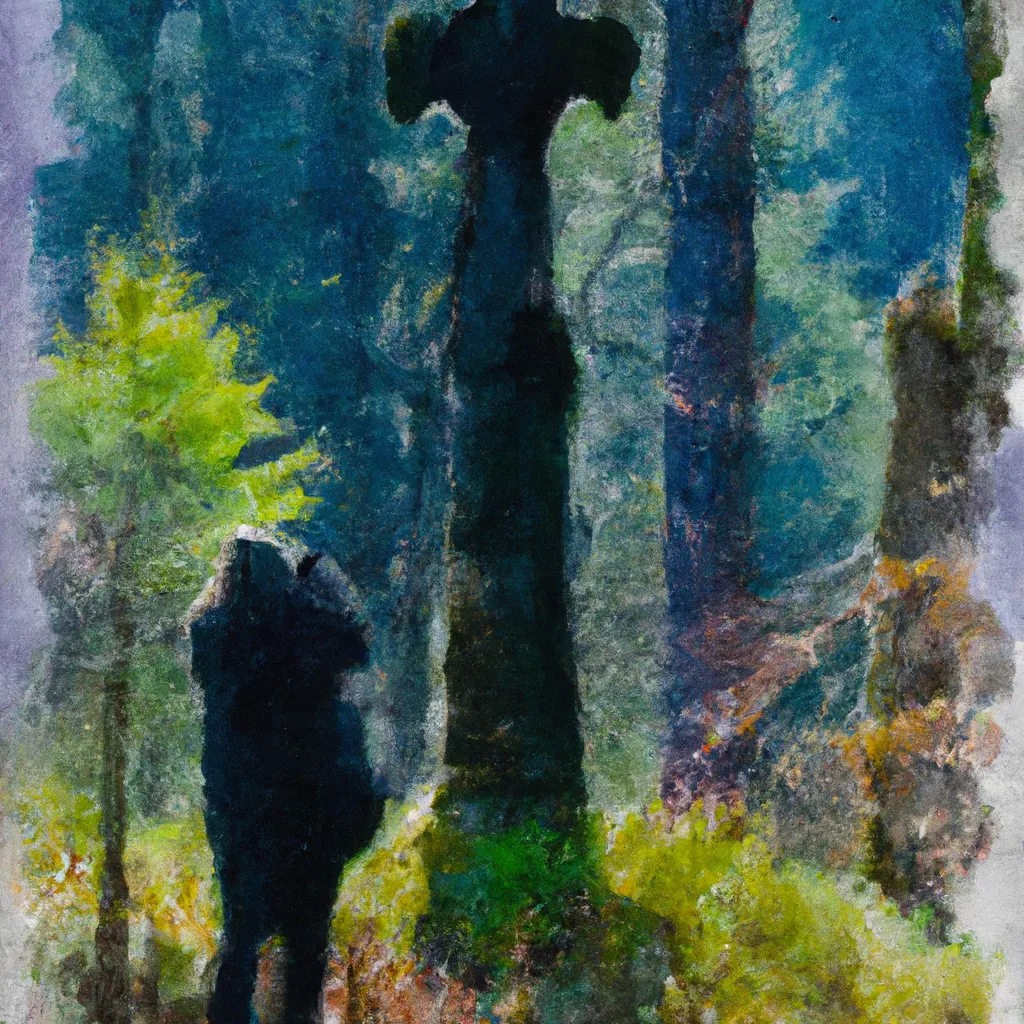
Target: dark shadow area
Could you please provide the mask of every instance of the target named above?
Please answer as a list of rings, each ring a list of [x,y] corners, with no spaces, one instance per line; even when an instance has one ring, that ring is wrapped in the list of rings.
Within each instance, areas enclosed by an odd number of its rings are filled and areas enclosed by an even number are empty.
[[[224,554],[212,601],[192,626],[193,673],[204,688],[206,705],[203,767],[207,805],[206,822],[224,906],[224,955],[208,1012],[209,1024],[248,1024],[260,946],[272,934],[286,940],[285,1022],[307,1024],[316,1018],[337,883],[344,863],[369,842],[383,814],[381,801],[374,792],[359,713],[339,697],[336,674],[364,663],[369,649],[342,577],[327,558],[304,557],[296,571],[275,543],[237,538]]]
[[[628,28],[606,17],[588,21],[562,17],[551,0],[479,0],[443,25],[438,19],[398,19],[390,27],[385,48],[390,112],[402,123],[412,123],[431,102],[445,100],[469,127],[465,158],[467,177],[461,227],[455,239],[452,328],[445,358],[450,390],[451,500],[449,603],[451,630],[445,666],[448,694],[447,764],[455,770],[449,791],[458,798],[492,800],[515,817],[534,801],[573,810],[584,802],[577,688],[569,635],[565,540],[568,492],[568,418],[572,407],[576,373],[570,338],[555,309],[549,187],[544,162],[551,134],[567,102],[578,96],[598,101],[607,117],[616,118],[628,96],[641,53]]]

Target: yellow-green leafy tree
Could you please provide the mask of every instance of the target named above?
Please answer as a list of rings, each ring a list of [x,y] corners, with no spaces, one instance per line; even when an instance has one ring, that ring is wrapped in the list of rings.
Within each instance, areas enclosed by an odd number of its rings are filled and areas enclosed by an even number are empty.
[[[304,493],[298,478],[320,458],[312,441],[274,461],[236,466],[240,452],[256,439],[284,435],[283,425],[260,405],[270,377],[251,383],[238,379],[234,362],[243,335],[221,320],[224,304],[202,296],[200,276],[184,271],[161,244],[121,242],[93,245],[86,326],[80,337],[58,327],[55,354],[45,360],[53,373],[36,386],[31,413],[32,428],[51,451],[53,488],[60,498],[64,540],[91,571],[90,595],[100,626],[89,650],[91,674],[99,690],[99,796],[102,857],[95,938],[96,962],[90,985],[90,1015],[104,1024],[127,1024],[131,1014],[128,932],[130,897],[125,867],[125,844],[128,821],[126,794],[126,742],[131,718],[133,683],[154,642],[164,644],[206,578],[222,540],[242,523],[265,528],[309,515],[314,499]]]

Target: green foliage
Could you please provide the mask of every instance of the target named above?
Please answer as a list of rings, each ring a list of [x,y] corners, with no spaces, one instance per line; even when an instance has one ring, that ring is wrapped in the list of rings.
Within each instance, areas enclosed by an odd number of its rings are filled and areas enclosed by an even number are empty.
[[[77,981],[63,993],[75,963],[81,961],[77,977],[91,957],[91,945],[96,924],[103,857],[99,806],[88,793],[71,790],[56,774],[16,795],[16,810],[21,823],[25,857],[22,877],[27,889],[27,906],[35,921],[33,971],[36,980],[51,986],[73,1004]],[[126,847],[127,875],[134,900],[130,920],[136,935],[142,935],[141,925],[146,922],[155,939],[161,995],[167,1001],[195,992],[202,971],[215,954],[220,924],[220,909],[213,882],[212,861],[200,813],[193,811],[182,819],[130,830]],[[139,959],[147,953],[140,947],[132,955]]]
[[[658,815],[633,816],[611,833],[606,864],[614,891],[668,921],[671,976],[666,984],[659,1018],[666,1024],[688,1024],[702,1020],[709,1009],[720,1024],[786,1021],[827,1024],[840,1022],[941,1024],[950,1020],[986,1022],[993,984],[992,965],[977,955],[968,941],[945,947],[931,946],[924,936],[928,921],[904,922],[895,906],[861,879],[828,874],[796,862],[775,863],[769,843],[737,814],[723,816],[712,829],[698,807],[690,817],[669,824]]]
[[[22,876],[26,889],[26,904],[37,923],[34,937],[32,968],[34,978],[60,988],[60,966],[69,957],[83,958],[96,925],[100,874],[103,856],[99,834],[100,810],[97,802],[86,792],[72,788],[59,775],[55,774],[15,793],[14,806],[21,825],[24,859]]]
[[[421,950],[436,958],[443,929],[447,934],[448,970],[488,966],[492,983],[484,1002],[503,1016],[526,998],[520,987],[528,984],[537,1021],[561,1021],[582,1012],[588,1020],[658,1019],[664,1024],[696,1024],[712,1013],[719,1024],[889,1024],[987,1021],[999,963],[982,958],[968,935],[947,946],[936,946],[933,916],[924,908],[909,921],[862,876],[821,871],[803,862],[776,860],[771,839],[758,820],[719,808],[712,826],[700,809],[673,823],[655,805],[647,816],[633,814],[618,822],[596,818],[573,836],[555,833],[532,821],[498,834],[472,837],[445,827],[423,798],[388,810],[388,821],[376,845],[347,869],[334,928],[335,943],[344,951],[369,940],[383,943],[389,957],[403,961],[415,951],[416,917]],[[434,864],[447,870],[443,885],[429,877]]]
[[[506,978],[525,963],[535,969],[553,967],[589,911],[588,894],[598,877],[587,830],[583,824],[568,833],[531,820],[500,830],[469,835],[446,815],[440,815],[423,837],[424,858],[430,870],[430,904],[422,934],[427,944],[435,944],[453,966],[482,968],[491,978]]]
[[[545,979],[538,999],[546,1007],[543,1019],[561,1020],[578,1011],[582,1001],[604,1007],[598,1018],[618,1023],[629,1015],[615,1015],[633,997],[623,975],[651,973],[648,956],[655,918],[609,893],[601,871],[598,848],[605,835],[590,821],[570,838],[532,822],[506,832],[472,837],[453,829],[431,806],[432,791],[424,791],[414,800],[388,806],[384,825],[372,847],[346,867],[331,936],[340,953],[356,961],[370,953],[396,966],[403,976],[417,969],[418,953],[435,965],[441,957],[447,974],[470,968],[470,977],[485,971],[493,984],[477,998],[495,1006],[516,990],[524,974]],[[654,965],[655,981],[646,985],[649,1004],[655,1001],[663,973]]]
[[[413,948],[417,921],[427,911],[429,902],[429,876],[424,860],[421,838],[433,821],[429,791],[420,800],[398,804],[390,801],[385,808],[385,818],[373,845],[346,866],[339,894],[338,908],[332,926],[332,938],[338,949],[347,950],[368,938],[385,943],[396,959],[409,955]]]
[[[126,873],[134,902],[133,922],[146,922],[156,961],[158,985],[161,1000],[167,1003],[195,994],[204,970],[216,954],[221,924],[221,908],[214,881],[212,860],[201,813],[195,809],[182,819],[131,831],[126,848]]]
[[[55,338],[59,353],[47,359],[54,375],[36,386],[31,424],[53,453],[53,485],[74,507],[80,522],[98,521],[106,544],[125,547],[133,592],[141,596],[180,591],[190,599],[227,533],[237,524],[267,525],[308,515],[311,504],[295,477],[318,458],[312,442],[272,463],[237,470],[233,463],[248,441],[283,433],[279,422],[259,406],[270,377],[249,385],[233,377],[240,332],[218,322],[222,305],[197,298],[200,276],[183,272],[170,255],[150,250],[132,251],[113,242],[93,249],[94,289],[89,297],[86,335],[76,338],[61,326]]]

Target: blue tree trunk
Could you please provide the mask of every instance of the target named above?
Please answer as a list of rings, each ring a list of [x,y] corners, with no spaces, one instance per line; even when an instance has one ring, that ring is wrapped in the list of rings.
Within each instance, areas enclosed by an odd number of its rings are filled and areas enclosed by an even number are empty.
[[[703,664],[687,640],[708,609],[719,605],[742,586],[752,504],[744,478],[754,386],[753,339],[755,286],[753,117],[742,45],[752,0],[672,0],[665,6],[668,28],[666,81],[662,112],[663,160],[670,191],[671,229],[666,285],[668,332],[666,342],[665,480],[667,523],[665,554],[671,656],[669,698],[674,712],[720,684],[714,668]],[[689,744],[684,726],[675,729],[672,746]]]

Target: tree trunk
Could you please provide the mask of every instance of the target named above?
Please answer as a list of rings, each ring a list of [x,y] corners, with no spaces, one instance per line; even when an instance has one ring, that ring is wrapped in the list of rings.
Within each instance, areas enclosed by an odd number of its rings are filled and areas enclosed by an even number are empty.
[[[966,185],[959,292],[924,285],[889,305],[887,328],[887,358],[894,404],[885,494],[875,549],[886,558],[876,572],[878,591],[873,657],[867,680],[867,700],[875,717],[886,724],[940,701],[955,711],[940,742],[944,749],[979,749],[973,726],[979,709],[1013,689],[1013,644],[987,603],[973,597],[963,582],[971,579],[979,530],[989,514],[992,495],[990,461],[1008,421],[1009,301],[1015,286],[992,260],[987,241],[988,220],[1001,199],[995,171],[996,130],[985,108],[994,76],[1001,74],[991,10],[985,0],[963,0],[966,70],[973,84],[970,129],[971,168]],[[978,800],[977,760],[969,757],[936,759],[926,745],[902,752],[914,759],[910,786],[888,760],[873,768],[872,791],[879,811],[871,823],[868,869],[887,895],[898,900],[906,912],[924,902],[934,908],[938,941],[945,941],[950,918],[942,898],[949,878],[965,873],[991,842],[990,827]]]
[[[416,498],[405,550],[405,569],[401,581],[396,585],[392,623],[394,652],[389,659],[388,683],[395,758],[389,779],[397,792],[405,792],[416,781],[426,781],[436,770],[444,756],[440,749],[434,749],[427,725],[432,694],[431,625],[444,591],[443,558],[444,505],[450,485],[445,473],[443,442],[441,438],[442,398],[436,372],[432,373],[424,392],[414,407],[409,428],[418,463],[415,480]]]
[[[152,198],[151,169],[155,144],[153,125],[153,70],[156,47],[164,14],[164,0],[152,0],[139,13],[135,4],[128,8],[138,20],[140,59],[138,89],[133,98],[136,117],[135,128],[129,144],[128,165],[130,200],[141,216],[145,216]]]
[[[744,472],[749,450],[750,412],[755,393],[753,339],[755,282],[753,118],[742,45],[752,0],[671,0],[666,9],[668,31],[666,81],[662,112],[663,159],[671,194],[671,246],[666,281],[668,332],[666,343],[665,479],[667,523],[665,561],[668,596],[670,655],[668,701],[674,718],[664,785],[671,789],[677,769],[704,742],[695,720],[702,696],[725,685],[716,667],[701,658],[699,638],[701,619],[742,594],[746,548],[751,525],[751,500]]]
[[[129,721],[130,658],[134,637],[134,628],[128,603],[119,583],[115,582],[111,605],[111,617],[116,646],[114,662],[104,680],[102,696],[102,759],[101,802],[104,851],[98,925],[95,933],[96,975],[93,1004],[94,1018],[101,1024],[128,1024],[131,1018],[131,993],[129,963],[129,934],[128,913],[130,896],[124,870],[124,855],[127,821],[125,777],[126,771],[126,739]]]
[[[392,730],[393,760],[387,777],[395,793],[405,793],[416,781],[423,781],[437,766],[437,752],[430,750],[427,721],[431,698],[431,625],[443,583],[443,523],[448,484],[445,474],[441,429],[444,416],[439,352],[426,352],[422,365],[424,379],[421,391],[395,387],[411,407],[408,464],[413,467],[408,482],[415,495],[407,522],[395,526],[392,550],[401,554],[406,570],[392,588],[388,639],[376,653],[387,676],[387,702]],[[365,171],[376,153],[375,124],[366,114],[379,97],[376,63],[379,59],[374,27],[384,19],[387,5],[379,0],[353,0],[349,16],[345,44],[346,63],[335,108],[337,148],[330,171],[340,192],[348,195],[347,204],[361,203],[355,217],[347,210],[342,217],[356,228],[347,245],[357,251],[373,251],[373,234],[383,229],[371,212],[375,199]],[[353,303],[360,309],[376,311],[379,302],[376,264],[367,260],[360,275],[348,273]]]

